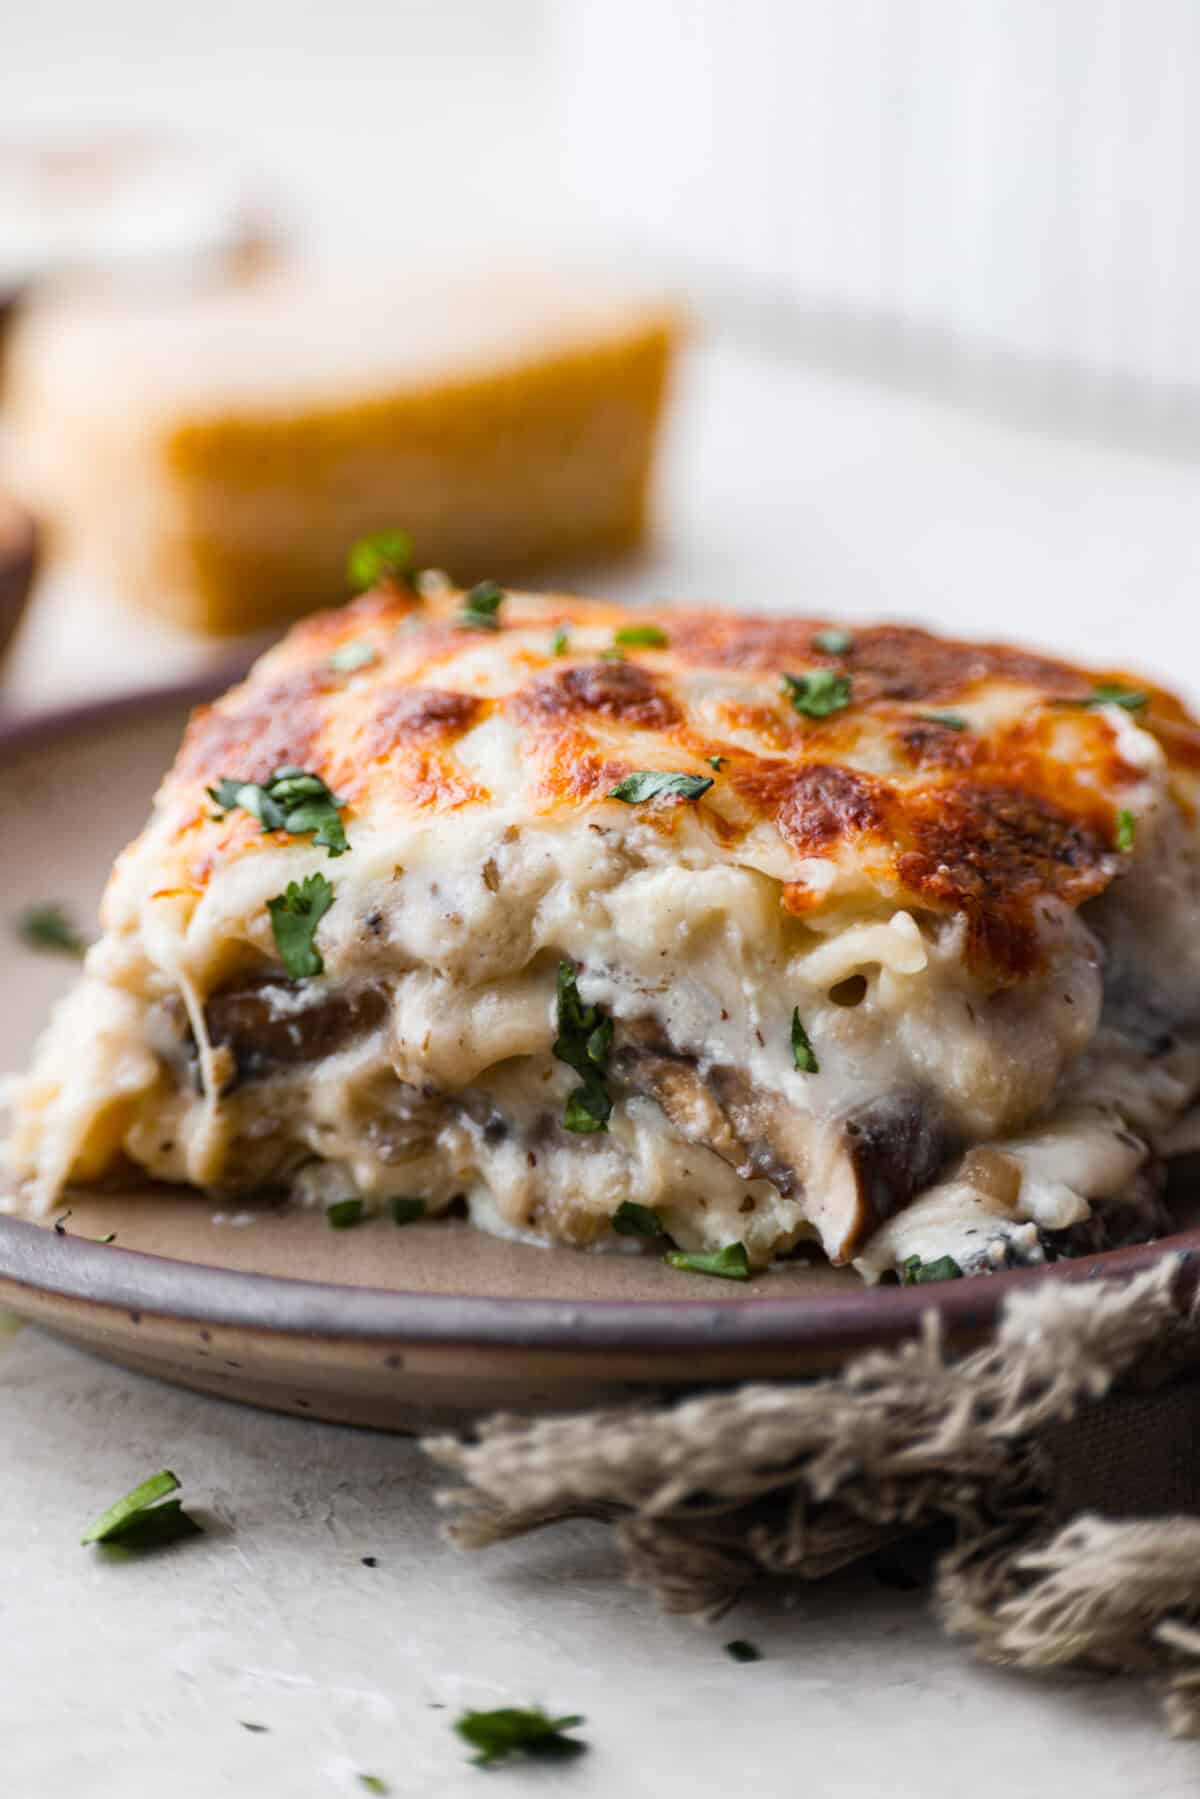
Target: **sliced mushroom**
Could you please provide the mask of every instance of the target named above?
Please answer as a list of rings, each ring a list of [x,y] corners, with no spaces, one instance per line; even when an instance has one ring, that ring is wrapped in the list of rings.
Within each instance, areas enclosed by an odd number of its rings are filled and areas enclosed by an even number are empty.
[[[766,1103],[740,1071],[722,1065],[709,1069],[706,1079],[700,1076],[696,1056],[677,1050],[663,1039],[654,1021],[642,1020],[621,1028],[623,1037],[612,1057],[611,1070],[626,1090],[649,1097],[657,1103],[680,1136],[712,1151],[746,1180],[766,1178],[786,1197],[800,1185],[796,1164],[781,1153],[769,1130],[778,1103]]]
[[[317,986],[309,989],[267,977],[213,994],[205,1005],[205,1021],[220,1066],[228,1071],[221,1090],[226,1093],[245,1083],[331,1056],[378,1026],[387,1014],[387,994],[375,985],[334,993]],[[196,1082],[196,1047],[183,1001],[173,998],[160,1003],[148,1033],[155,1048],[174,1069],[180,1081]]]
[[[842,1118],[826,1138],[823,1153],[818,1154],[808,1185],[808,1213],[832,1262],[840,1265],[851,1259],[874,1230],[906,1205],[932,1180],[945,1161],[951,1147],[940,1113],[929,1096],[918,1089],[896,1089],[860,1104]]]

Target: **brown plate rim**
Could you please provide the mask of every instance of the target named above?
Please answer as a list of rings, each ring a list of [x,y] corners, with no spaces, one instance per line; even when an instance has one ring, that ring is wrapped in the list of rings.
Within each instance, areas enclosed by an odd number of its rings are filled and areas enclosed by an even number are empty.
[[[369,1288],[228,1269],[79,1240],[26,1220],[0,1216],[0,1279],[11,1287],[136,1315],[148,1314],[205,1325],[232,1326],[280,1336],[371,1342],[530,1348],[576,1356],[589,1350],[622,1349],[676,1356],[683,1349],[827,1351],[912,1336],[928,1312],[937,1311],[953,1336],[973,1336],[994,1324],[1007,1297],[1052,1282],[1131,1276],[1172,1255],[1193,1263],[1200,1248],[1200,1227],[1144,1245],[932,1287],[865,1286],[857,1291],[778,1298],[757,1294],[742,1300],[550,1300]],[[243,674],[247,663],[241,658],[188,679],[0,722],[0,748],[20,748],[159,707],[200,703]]]

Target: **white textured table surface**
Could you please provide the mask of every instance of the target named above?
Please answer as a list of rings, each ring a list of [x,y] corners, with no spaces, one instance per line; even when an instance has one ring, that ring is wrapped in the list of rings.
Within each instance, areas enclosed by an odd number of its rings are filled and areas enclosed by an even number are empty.
[[[27,1329],[0,1338],[0,1424],[7,1460],[0,1496],[0,1725],[6,1791],[18,1798],[129,1799],[244,1794],[281,1799],[360,1793],[359,1773],[380,1775],[396,1794],[469,1796],[492,1778],[508,1793],[670,1799],[751,1790],[758,1799],[877,1799],[884,1793],[933,1799],[1044,1799],[1085,1789],[1092,1799],[1167,1799],[1197,1792],[1200,1750],[1163,1739],[1149,1701],[1135,1686],[1077,1680],[1038,1685],[976,1666],[925,1619],[921,1600],[861,1580],[741,1609],[713,1632],[665,1619],[617,1582],[611,1551],[599,1529],[576,1527],[469,1559],[436,1541],[432,1474],[409,1443],[243,1412],[114,1371]],[[667,482],[670,521],[655,559],[607,584],[640,596],[695,594],[743,603],[923,617],[1144,665],[1196,693],[1197,471],[1179,464],[1042,440],[897,396],[721,351],[699,358],[684,387]],[[9,683],[9,698],[30,705],[91,690],[193,665],[196,647],[104,608],[65,585],[30,623]],[[460,1706],[531,1702],[586,1714],[591,1753],[571,1765],[484,1776],[468,1766],[448,1723]],[[163,1464],[176,1468],[209,1533],[154,1558],[116,1564],[77,1547],[80,1531],[109,1500]],[[767,1659],[739,1667],[721,1653],[729,1635],[755,1639]]]

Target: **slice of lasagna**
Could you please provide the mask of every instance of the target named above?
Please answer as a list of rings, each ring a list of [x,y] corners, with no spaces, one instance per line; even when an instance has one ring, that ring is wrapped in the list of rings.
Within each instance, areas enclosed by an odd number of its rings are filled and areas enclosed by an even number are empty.
[[[385,573],[359,602],[301,624],[233,691],[195,716],[145,832],[118,860],[83,980],[58,1011],[19,1095],[10,1160],[29,1208],[52,1209],[65,1186],[135,1169],[215,1194],[282,1194],[341,1215],[439,1213],[461,1200],[482,1228],[549,1243],[596,1246],[641,1234],[737,1273],[811,1242],[866,1275],[972,1272],[1152,1236],[1162,1228],[1162,1147],[1200,1088],[1200,865],[1194,826],[1200,730],[1162,690],[1002,646],[957,642],[891,624],[847,631],[819,621],[675,609],[655,619],[611,604],[408,580]]]

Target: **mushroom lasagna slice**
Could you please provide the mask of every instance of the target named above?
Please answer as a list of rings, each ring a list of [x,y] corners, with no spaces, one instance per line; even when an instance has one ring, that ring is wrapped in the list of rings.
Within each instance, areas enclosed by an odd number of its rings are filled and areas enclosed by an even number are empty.
[[[246,682],[195,716],[145,832],[118,860],[83,980],[57,1013],[19,1096],[11,1157],[26,1204],[45,1213],[65,1186],[133,1167],[216,1194],[282,1192],[307,1205],[439,1212],[461,1196],[484,1229],[580,1247],[653,1232],[695,1253],[741,1244],[756,1267],[808,1240],[865,1274],[967,1272],[1153,1235],[1162,1225],[1160,1148],[1200,1087],[1200,883],[1194,826],[1200,731],[1163,691],[1003,646],[956,642],[892,624],[846,631],[824,622],[682,609],[654,619],[604,603],[392,580],[343,610],[310,619],[262,659]]]

